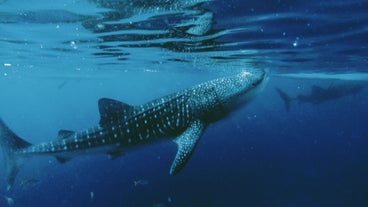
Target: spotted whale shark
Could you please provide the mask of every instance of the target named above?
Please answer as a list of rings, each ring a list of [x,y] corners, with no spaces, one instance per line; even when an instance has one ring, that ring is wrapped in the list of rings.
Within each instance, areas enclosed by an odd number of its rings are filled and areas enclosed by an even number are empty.
[[[68,130],[60,130],[56,140],[33,145],[18,136],[0,119],[0,142],[4,155],[6,167],[6,174],[7,190],[11,188],[22,165],[26,163],[27,159],[36,155],[45,155],[54,156],[61,164],[79,155],[94,153],[105,153],[111,158],[117,158],[131,149],[150,144],[163,140],[171,140],[177,144],[178,149],[170,169],[170,174],[175,175],[184,167],[190,158],[202,134],[208,125],[225,117],[233,111],[247,103],[256,95],[265,81],[265,70],[252,70],[250,71],[243,71],[235,75],[229,76],[208,81],[187,89],[154,100],[142,105],[134,106],[112,99],[102,98],[98,101],[100,120],[98,126],[77,132]]]
[[[280,89],[279,88],[275,88],[278,94],[284,102],[286,112],[290,110],[290,106],[292,101],[296,101],[299,103],[303,103],[320,104],[325,102],[334,100],[339,98],[357,94],[361,92],[364,88],[365,86],[361,84],[357,84],[349,85],[345,84],[342,84],[338,85],[332,85],[326,88],[322,88],[322,87],[316,85],[312,85],[310,94],[300,94],[295,97],[291,97],[286,93]]]

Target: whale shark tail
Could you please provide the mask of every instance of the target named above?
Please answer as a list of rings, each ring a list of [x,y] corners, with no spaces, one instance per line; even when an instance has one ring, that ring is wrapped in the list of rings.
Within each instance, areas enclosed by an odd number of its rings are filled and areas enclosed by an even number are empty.
[[[278,94],[284,102],[285,109],[288,113],[290,109],[290,106],[292,99],[290,96],[280,89],[279,88],[275,88],[275,90],[276,90]]]
[[[19,137],[7,127],[0,117],[0,146],[2,149],[4,155],[5,163],[7,190],[9,191],[13,184],[16,176],[19,171],[20,167],[22,166],[26,159],[26,157],[22,156],[21,156],[16,152],[19,150],[30,146],[31,144]]]

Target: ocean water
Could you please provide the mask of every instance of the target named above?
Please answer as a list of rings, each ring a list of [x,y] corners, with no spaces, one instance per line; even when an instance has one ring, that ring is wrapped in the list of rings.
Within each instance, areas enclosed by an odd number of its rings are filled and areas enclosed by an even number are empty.
[[[341,1],[323,1],[277,0],[273,1],[213,0],[68,0],[59,1],[0,0],[0,117],[16,134],[33,144],[56,139],[58,130],[65,129],[78,131],[97,125],[99,121],[97,102],[99,98],[106,97],[137,105],[208,80],[250,69],[267,69],[268,83],[253,101],[228,117],[209,126],[203,135],[186,167],[177,176],[169,176],[169,170],[177,148],[172,142],[166,142],[134,150],[115,160],[109,160],[104,154],[77,157],[62,165],[52,157],[33,157],[22,167],[11,191],[7,192],[5,179],[0,179],[0,206],[30,207],[35,206],[75,207],[79,206],[100,207],[212,207],[235,206],[270,207],[368,207],[368,87],[368,2],[363,0]],[[289,109],[276,89],[291,97]],[[0,170],[0,178],[5,178],[5,170],[3,166]],[[3,155],[0,164],[4,166]]]

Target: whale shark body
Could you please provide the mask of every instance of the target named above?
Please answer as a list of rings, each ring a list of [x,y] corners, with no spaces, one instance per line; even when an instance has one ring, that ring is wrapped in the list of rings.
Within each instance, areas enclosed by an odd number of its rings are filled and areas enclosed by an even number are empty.
[[[311,88],[311,92],[308,94],[300,94],[295,97],[291,97],[279,88],[275,88],[278,94],[284,102],[286,112],[290,110],[290,106],[292,101],[296,101],[299,103],[303,103],[320,104],[325,102],[330,101],[343,97],[353,95],[355,95],[359,93],[363,90],[365,86],[360,84],[356,84],[352,85],[340,84],[342,85],[330,86],[326,88],[319,87],[321,86],[313,85]]]
[[[6,126],[0,118],[0,142],[4,154],[6,166],[6,178],[9,191],[20,168],[29,157],[36,155],[50,155],[55,157],[59,162],[63,163],[79,155],[99,152],[108,154],[110,158],[116,158],[129,150],[165,139],[170,139],[178,145],[178,150],[171,167],[170,174],[175,175],[182,169],[190,158],[203,132],[208,125],[226,116],[232,111],[249,102],[254,96],[264,81],[265,73],[262,69],[248,72],[244,71],[236,75],[212,80],[170,95],[152,101],[142,105],[134,106],[115,100],[104,98],[100,99],[98,103],[101,118],[98,126],[77,132],[66,130],[60,130],[56,140],[33,145],[19,137]]]

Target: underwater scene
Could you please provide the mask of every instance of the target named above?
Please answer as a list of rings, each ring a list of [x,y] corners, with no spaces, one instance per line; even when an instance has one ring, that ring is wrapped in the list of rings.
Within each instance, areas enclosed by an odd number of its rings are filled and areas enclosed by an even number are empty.
[[[31,0],[0,0],[0,206],[27,207],[215,207],[240,206],[263,207],[363,207],[368,205],[368,0],[334,1],[269,0],[265,1],[245,0],[67,0],[53,1]]]

